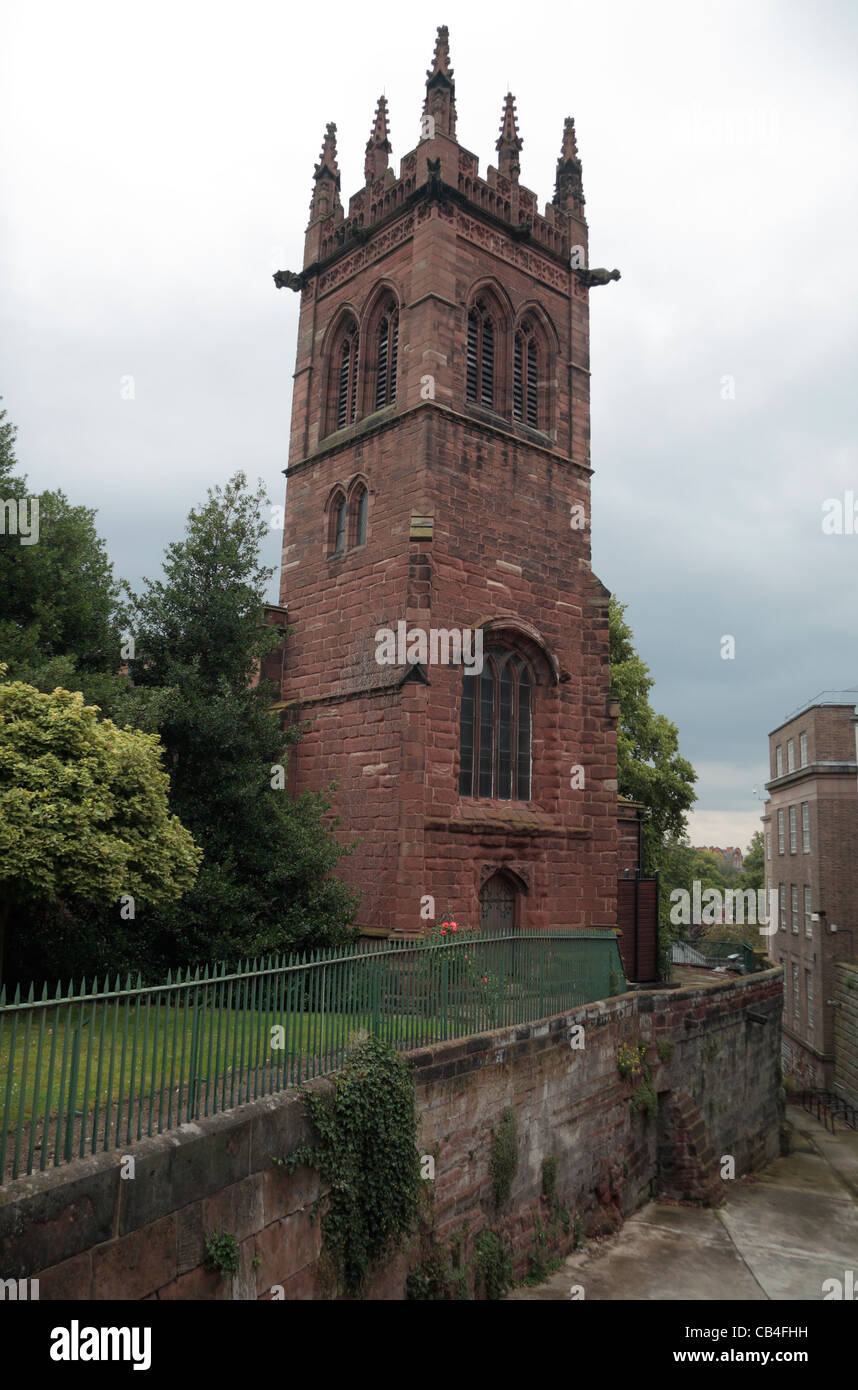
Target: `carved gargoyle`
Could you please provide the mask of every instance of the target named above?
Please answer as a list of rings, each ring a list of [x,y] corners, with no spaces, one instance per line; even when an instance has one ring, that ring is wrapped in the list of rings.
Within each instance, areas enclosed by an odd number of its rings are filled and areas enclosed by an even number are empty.
[[[581,267],[576,270],[583,284],[588,288],[606,284],[611,281],[620,280],[621,274],[617,268],[611,271],[603,268],[590,269]]]
[[[446,197],[441,174],[441,156],[434,160],[427,158],[427,169],[428,177],[425,189],[425,195],[428,201],[442,203],[446,201]]]
[[[295,273],[287,270],[274,273],[274,280],[276,288],[288,288],[294,291],[301,291],[305,286],[307,281],[303,273]]]

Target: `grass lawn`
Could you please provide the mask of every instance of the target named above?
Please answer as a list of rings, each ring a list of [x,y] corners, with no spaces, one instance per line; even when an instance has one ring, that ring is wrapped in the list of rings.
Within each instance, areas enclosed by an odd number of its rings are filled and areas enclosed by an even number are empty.
[[[75,1112],[99,1113],[99,1129],[105,1125],[107,1102],[122,1099],[123,1115],[127,1116],[129,1102],[146,1101],[146,1128],[151,1096],[156,1126],[185,1120],[191,1080],[196,1080],[193,1114],[210,1113],[337,1068],[356,1035],[373,1027],[372,1013],[294,1013],[280,1017],[267,1010],[214,1008],[185,1009],[158,1005],[125,1006],[112,1004],[50,1007],[18,1023],[13,1047],[11,1020],[6,1017],[0,1038],[0,1128],[15,1128],[20,1114],[23,1123],[66,1111],[72,1094]],[[444,1036],[442,1020],[396,1016],[380,1019],[380,1035],[400,1047],[417,1046]],[[451,1016],[448,1036],[462,1035],[461,1021]],[[176,1100],[180,1091],[185,1092],[183,1113],[176,1119]],[[284,1032],[275,1036],[271,1030],[279,1024]]]

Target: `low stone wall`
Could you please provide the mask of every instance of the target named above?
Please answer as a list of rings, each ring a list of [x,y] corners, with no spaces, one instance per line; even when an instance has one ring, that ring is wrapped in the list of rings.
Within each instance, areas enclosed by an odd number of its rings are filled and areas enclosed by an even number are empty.
[[[516,1277],[524,1276],[547,1239],[558,1254],[571,1247],[577,1233],[609,1232],[656,1190],[706,1203],[719,1199],[721,1158],[733,1156],[736,1176],[778,1155],[780,1117],[779,1048],[782,972],[777,970],[693,988],[634,993],[585,1006],[537,1024],[500,1030],[410,1053],[420,1119],[419,1148],[434,1159],[433,1222],[377,1274],[368,1295],[377,1299],[402,1299],[407,1274],[433,1251],[454,1252],[469,1287],[475,1238],[487,1227],[497,1232],[512,1253]],[[321,1226],[311,1213],[319,1192],[318,1175],[306,1168],[289,1176],[273,1162],[310,1138],[300,1093],[291,1091],[133,1145],[134,1176],[123,1178],[119,1153],[104,1154],[0,1187],[0,1278],[38,1278],[41,1299],[233,1299],[330,1297],[321,1254]],[[494,1132],[506,1107],[516,1112],[518,1160],[509,1200],[495,1212],[489,1168]],[[230,1231],[239,1245],[240,1271],[227,1277],[203,1269],[205,1230]],[[641,1108],[640,1079],[620,1076],[618,1052],[644,1044],[653,1082],[649,1110]],[[543,1193],[547,1159],[556,1170],[556,1201]],[[569,1210],[568,1232],[556,1219],[561,1206]]]

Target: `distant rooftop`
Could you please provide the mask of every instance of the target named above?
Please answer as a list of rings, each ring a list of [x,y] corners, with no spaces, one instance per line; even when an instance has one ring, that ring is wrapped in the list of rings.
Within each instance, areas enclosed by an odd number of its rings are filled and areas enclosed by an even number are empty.
[[[821,705],[831,704],[836,705],[855,705],[858,701],[858,687],[839,691],[833,690],[825,690],[798,705],[789,713],[784,716],[784,724],[806,709]]]

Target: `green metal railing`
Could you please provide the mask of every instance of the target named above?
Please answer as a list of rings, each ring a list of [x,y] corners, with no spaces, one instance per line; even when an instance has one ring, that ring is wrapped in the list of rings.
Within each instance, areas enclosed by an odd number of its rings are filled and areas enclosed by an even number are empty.
[[[712,969],[732,965],[747,974],[758,972],[762,968],[762,964],[755,954],[754,947],[751,943],[734,938],[717,938],[700,937],[693,940],[689,939],[675,941],[672,946],[672,962],[679,964],[698,964],[702,967]]]
[[[0,1183],[95,1152],[110,1150],[337,1070],[358,1034],[372,1031],[400,1050],[542,1018],[627,989],[615,933],[607,928],[579,932],[482,936],[442,943],[390,943],[379,949],[356,947],[246,963],[235,970],[223,965],[169,977],[166,984],[151,986],[91,982],[35,998],[32,985],[26,1000],[0,992],[0,1113]]]

